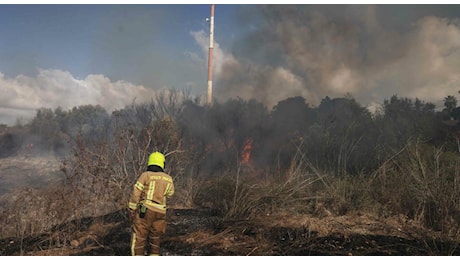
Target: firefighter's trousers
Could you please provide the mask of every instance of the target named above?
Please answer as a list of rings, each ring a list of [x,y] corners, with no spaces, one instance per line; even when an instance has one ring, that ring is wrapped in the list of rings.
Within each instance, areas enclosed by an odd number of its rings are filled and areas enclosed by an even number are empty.
[[[148,240],[149,244],[149,249],[146,253],[149,255],[160,255],[160,237],[165,233],[166,229],[166,215],[161,213],[156,212],[151,210],[147,210],[145,214],[144,218],[140,218],[139,214],[137,209],[137,213],[133,222],[133,231],[131,239],[131,255],[145,255],[145,251]]]

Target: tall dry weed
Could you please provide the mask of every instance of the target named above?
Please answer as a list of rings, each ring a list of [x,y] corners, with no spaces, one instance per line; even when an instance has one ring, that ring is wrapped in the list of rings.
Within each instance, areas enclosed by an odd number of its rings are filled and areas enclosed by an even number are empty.
[[[459,214],[460,210],[460,159],[457,155],[450,152],[445,152],[443,147],[438,148],[428,145],[417,140],[412,140],[403,154],[393,159],[384,166],[380,168],[377,176],[373,181],[373,186],[377,193],[376,199],[385,204],[393,211],[406,214],[410,217],[421,221],[428,227],[438,230],[443,230],[458,229],[460,222]]]

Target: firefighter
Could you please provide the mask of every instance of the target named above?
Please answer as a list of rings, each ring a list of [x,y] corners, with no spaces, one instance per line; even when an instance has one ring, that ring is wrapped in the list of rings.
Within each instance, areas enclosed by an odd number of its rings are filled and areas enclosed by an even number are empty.
[[[164,234],[166,230],[166,198],[171,197],[174,193],[174,185],[171,176],[164,172],[165,156],[159,152],[154,152],[149,155],[148,162],[147,171],[143,172],[134,185],[132,193],[129,202],[130,217],[132,221],[132,227],[133,231],[131,239],[131,255],[144,255],[147,242],[149,242],[149,250],[146,252],[151,255],[160,255],[160,236]]]

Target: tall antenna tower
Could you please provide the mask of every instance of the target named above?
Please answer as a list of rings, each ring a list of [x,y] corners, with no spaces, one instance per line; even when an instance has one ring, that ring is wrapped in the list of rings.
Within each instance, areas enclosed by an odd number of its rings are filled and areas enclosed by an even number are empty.
[[[208,66],[208,73],[207,92],[207,103],[208,105],[212,105],[212,75],[213,55],[213,51],[214,31],[214,4],[211,4],[210,11],[210,18],[209,20],[210,24],[209,45]]]

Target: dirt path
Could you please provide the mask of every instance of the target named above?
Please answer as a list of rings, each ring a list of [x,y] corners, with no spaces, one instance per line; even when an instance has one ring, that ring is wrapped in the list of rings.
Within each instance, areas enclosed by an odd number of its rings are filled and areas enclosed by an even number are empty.
[[[168,227],[162,243],[162,255],[204,255],[208,256],[231,255],[290,255],[455,255],[460,255],[459,243],[442,242],[420,237],[415,224],[400,222],[393,220],[378,220],[363,216],[350,216],[317,218],[305,215],[289,216],[277,215],[265,216],[249,221],[222,222],[210,209],[173,209],[168,211]],[[0,240],[0,255],[129,255],[130,226],[122,212],[116,212],[99,218],[89,218],[61,225],[48,233],[26,238],[16,238]]]

